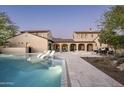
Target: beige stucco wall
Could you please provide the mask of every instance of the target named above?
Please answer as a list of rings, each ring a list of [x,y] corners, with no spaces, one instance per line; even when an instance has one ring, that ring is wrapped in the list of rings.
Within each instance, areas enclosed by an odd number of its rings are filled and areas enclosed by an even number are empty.
[[[76,46],[76,50],[79,51],[78,48],[79,44],[84,44],[84,46],[85,50],[84,51],[88,51],[87,50],[87,46],[88,44],[92,44],[93,46],[93,50],[97,49],[96,43],[53,43],[55,44],[59,44],[60,48],[60,53],[62,50],[62,46],[63,44],[67,44],[68,46],[68,53],[70,50],[70,46],[71,44],[75,44]],[[82,51],[83,51],[83,50],[80,50]]]
[[[25,54],[26,52],[26,48],[1,48],[1,53],[6,54]]]
[[[97,49],[101,47],[107,47],[107,44],[101,44],[101,46],[99,40],[98,42],[99,38],[99,35],[98,37],[99,33],[80,33],[80,34],[75,33],[73,34],[74,38],[72,38],[76,41],[95,41],[95,44],[93,44],[93,49]],[[84,35],[86,34],[86,36]]]
[[[36,35],[47,38],[51,40],[52,40],[52,36],[51,32],[43,32],[45,33],[39,32],[35,32],[31,34],[33,34]]]
[[[31,33],[42,37],[48,38],[48,33],[43,33],[37,32],[35,33]]]
[[[34,35],[28,33],[24,33],[22,34],[9,39],[8,40],[10,43],[10,47],[26,47],[26,45],[27,43],[30,44],[31,48],[32,46],[32,52],[40,52],[48,50],[48,40]]]
[[[81,34],[74,33],[73,36],[74,41],[93,41],[97,36],[98,38],[98,33],[79,33]]]

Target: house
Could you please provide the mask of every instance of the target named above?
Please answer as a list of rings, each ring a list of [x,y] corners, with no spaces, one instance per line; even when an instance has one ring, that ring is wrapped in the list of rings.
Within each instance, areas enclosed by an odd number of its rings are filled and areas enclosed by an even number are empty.
[[[59,51],[57,52],[62,52],[77,51],[92,51],[101,47],[106,47],[106,45],[104,44],[100,44],[99,41],[98,42],[100,32],[94,31],[77,31],[73,33],[73,39],[67,39],[55,38],[53,39],[54,43],[53,46],[54,50]]]
[[[7,42],[9,42],[9,46],[7,47],[14,47],[27,48],[27,51],[25,52],[33,52],[33,53],[36,52],[41,52],[46,51],[50,49],[51,49],[52,45],[53,40],[52,42],[51,32],[49,31],[41,31],[37,30],[35,31],[21,31],[21,33],[13,37],[8,39]],[[28,48],[30,48],[30,50],[28,51]]]
[[[105,47],[106,45],[98,43],[100,42],[98,41],[100,32],[96,31],[77,31],[73,33],[73,38],[71,39],[67,39],[57,38],[53,37],[51,32],[48,30],[30,30],[28,31],[21,31],[20,34],[17,35],[13,37],[8,39],[7,42],[9,42],[9,46],[7,47],[20,47],[25,48],[28,50],[25,52],[33,52],[31,53],[37,52],[41,52],[46,51],[52,49],[53,49],[58,52],[62,52],[79,51],[92,51],[101,47]]]

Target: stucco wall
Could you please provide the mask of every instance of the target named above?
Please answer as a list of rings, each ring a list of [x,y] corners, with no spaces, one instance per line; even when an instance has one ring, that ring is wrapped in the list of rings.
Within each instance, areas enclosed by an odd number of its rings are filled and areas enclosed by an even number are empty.
[[[27,47],[25,46],[30,45],[32,48],[32,52],[40,52],[48,50],[48,40],[34,35],[28,33],[24,33],[22,34],[9,39],[8,40],[10,43],[10,47]]]
[[[60,50],[59,48],[60,53],[62,50],[62,46],[63,44],[67,44],[68,52],[70,51],[70,46],[71,44],[75,44],[77,46],[75,47],[77,51],[87,51],[87,47],[88,49],[87,45],[90,44],[92,44],[93,48],[93,50],[97,49],[96,44],[96,43],[53,43],[55,44],[59,44]],[[84,50],[80,50],[78,49],[79,45],[80,44],[84,44]],[[55,49],[55,48],[54,47],[54,49]]]
[[[1,53],[6,54],[22,54],[26,53],[26,48],[1,48]]]
[[[95,44],[93,44],[93,49],[99,49],[101,47],[107,47],[107,44],[101,44],[101,46],[99,40],[98,42],[99,38],[99,35],[98,37],[99,33],[82,33],[80,34],[75,33],[73,34],[74,36],[74,40],[77,41],[95,41]],[[86,34],[86,36],[84,35]]]
[[[33,32],[32,34],[36,35],[47,38],[51,40],[52,40],[52,33],[50,32],[45,33],[37,32]]]
[[[93,41],[98,35],[98,33],[83,33],[79,34],[75,33],[73,34],[74,38],[72,38],[76,41]]]

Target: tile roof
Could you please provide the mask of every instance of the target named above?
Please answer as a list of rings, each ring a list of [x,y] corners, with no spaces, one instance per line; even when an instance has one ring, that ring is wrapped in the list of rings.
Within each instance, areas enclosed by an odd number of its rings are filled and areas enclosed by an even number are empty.
[[[25,30],[23,31],[19,31],[22,33],[29,32],[30,33],[34,33],[38,32],[43,33],[47,33],[51,31],[47,30]]]
[[[73,33],[101,33],[98,31],[76,31]]]
[[[41,38],[47,39],[48,41],[54,42],[52,40],[49,39],[38,35],[35,35],[31,33],[27,33]],[[8,38],[9,39],[24,34],[24,33],[21,33],[13,36],[12,37]],[[26,33],[26,32],[25,32]]]
[[[93,41],[75,41],[72,39],[67,39],[57,38],[53,38],[53,42],[56,43],[96,43]]]

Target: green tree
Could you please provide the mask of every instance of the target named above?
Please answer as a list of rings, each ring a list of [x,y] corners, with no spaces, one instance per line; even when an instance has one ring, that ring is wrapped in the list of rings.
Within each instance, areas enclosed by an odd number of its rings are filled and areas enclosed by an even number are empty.
[[[104,28],[111,30],[123,29],[124,27],[124,6],[114,6],[112,7],[106,12],[105,13],[102,20],[101,21],[101,26]]]
[[[124,29],[124,6],[115,6],[111,7],[108,11],[105,12],[103,17],[100,22],[101,31],[100,36],[99,42],[100,41],[102,43],[107,44],[113,46],[114,49],[116,50],[116,49],[121,47],[122,46],[124,42],[123,41],[124,39],[123,38],[124,36],[119,36],[117,35],[117,31],[120,30]]]
[[[115,34],[113,31],[105,29],[103,29],[102,31],[101,29],[100,37],[99,41],[102,43],[107,44],[109,44],[110,46],[112,39],[111,39]]]
[[[124,36],[118,36],[117,39],[118,37],[119,44],[119,48],[124,48]]]
[[[15,25],[10,19],[8,16],[8,14],[7,16],[5,12],[0,12],[0,45],[3,45],[6,41],[7,39],[13,36],[14,36],[17,31],[18,27],[16,26]]]

